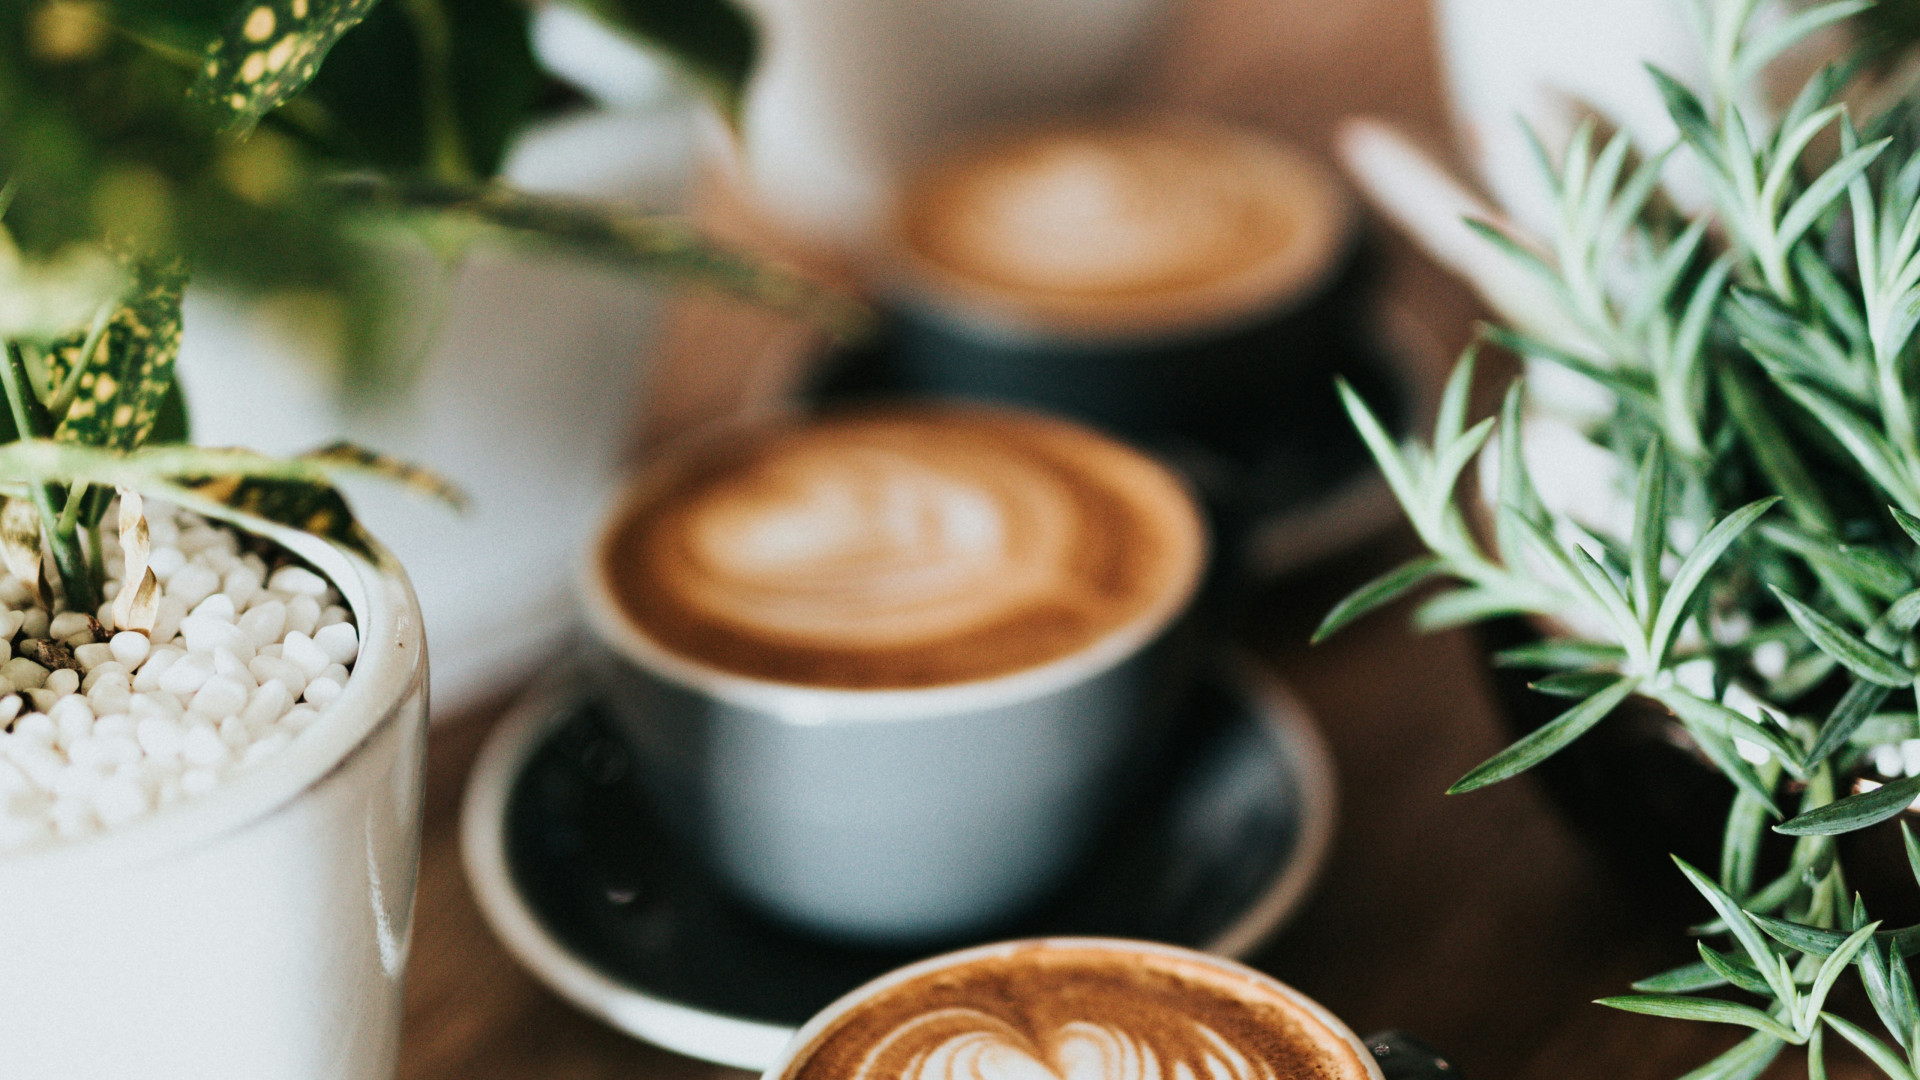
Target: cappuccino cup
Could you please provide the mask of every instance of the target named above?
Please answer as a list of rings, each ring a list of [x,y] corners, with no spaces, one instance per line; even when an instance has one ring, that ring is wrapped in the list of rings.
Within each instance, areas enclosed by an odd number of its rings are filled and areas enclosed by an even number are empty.
[[[1180,628],[1206,562],[1207,530],[1182,479],[1144,454],[1071,422],[1006,409],[897,404],[798,418],[707,439],[655,463],[610,516],[587,559],[586,609],[603,648],[609,709],[635,753],[641,784],[665,825],[739,895],[783,920],[839,938],[909,943],[977,931],[1041,898],[1073,866],[1180,693],[1190,649]]]
[[[1402,1034],[1377,1036],[1363,1042],[1333,1014],[1301,993],[1251,968],[1203,953],[1145,942],[1087,938],[1059,938],[994,944],[941,956],[900,969],[849,993],[805,1024],[762,1080],[1028,1080],[1046,1076],[1084,1080],[1142,1080],[1148,1076],[1197,1080],[1438,1080],[1456,1076],[1447,1061]]]
[[[1353,204],[1331,170],[1291,147],[1245,128],[1190,115],[1051,122],[983,135],[922,163],[904,179],[892,232],[870,255],[864,274],[886,313],[886,328],[873,347],[829,365],[818,386],[823,398],[902,393],[1015,402],[1086,421],[1179,465],[1200,488],[1230,549],[1240,529],[1323,494],[1331,482],[1366,469],[1366,454],[1341,419],[1333,376],[1380,383],[1361,321],[1363,283]]]

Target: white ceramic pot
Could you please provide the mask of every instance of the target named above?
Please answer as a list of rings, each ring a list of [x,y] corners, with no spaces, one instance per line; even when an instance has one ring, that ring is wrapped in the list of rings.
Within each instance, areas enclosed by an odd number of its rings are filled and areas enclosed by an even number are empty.
[[[346,690],[315,724],[263,766],[230,779],[215,793],[106,833],[0,859],[0,1075],[10,1080],[385,1080],[392,1075],[398,1045],[402,976],[409,948],[419,842],[427,701],[427,663],[419,609],[404,574],[392,564],[378,566],[312,537],[275,529],[266,534],[330,576],[354,613],[364,642]]]
[[[306,344],[224,295],[190,292],[180,373],[193,413],[196,441],[290,454],[344,437],[429,466],[459,483],[473,499],[464,516],[377,482],[346,485],[359,513],[408,566],[436,638],[435,700],[452,714],[513,683],[561,643],[573,622],[572,569],[634,440],[651,361],[659,285],[650,279],[562,256],[490,243],[474,251],[449,282],[422,265],[405,317],[422,340],[431,335],[442,294],[446,306],[437,339],[408,392],[367,412],[343,407],[329,372]],[[508,178],[529,188],[664,206],[677,200],[691,153],[694,110],[684,101],[641,112],[596,112],[547,125],[524,138],[509,163]]]
[[[775,223],[811,239],[851,245],[868,239],[886,219],[898,169],[940,141],[978,123],[1074,105],[1116,78],[1169,6],[1168,0],[746,0],[761,30],[762,54],[746,95],[738,169],[747,189]]]

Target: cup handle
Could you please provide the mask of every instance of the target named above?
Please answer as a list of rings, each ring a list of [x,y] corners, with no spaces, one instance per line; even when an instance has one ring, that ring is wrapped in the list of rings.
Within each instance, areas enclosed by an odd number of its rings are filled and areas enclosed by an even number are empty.
[[[1447,1059],[1423,1041],[1405,1032],[1389,1031],[1369,1036],[1364,1041],[1387,1080],[1461,1080],[1461,1074]]]

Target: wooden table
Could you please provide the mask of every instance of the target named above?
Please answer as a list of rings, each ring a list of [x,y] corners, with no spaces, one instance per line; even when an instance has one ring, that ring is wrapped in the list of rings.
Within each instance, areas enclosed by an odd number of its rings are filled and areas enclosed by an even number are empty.
[[[1689,955],[1691,945],[1673,932],[1673,913],[1646,910],[1599,866],[1526,779],[1458,798],[1442,790],[1504,742],[1475,645],[1466,633],[1414,637],[1402,609],[1390,611],[1311,651],[1304,642],[1314,620],[1346,589],[1411,551],[1411,538],[1397,532],[1272,590],[1250,635],[1317,714],[1338,761],[1344,802],[1337,848],[1313,901],[1258,964],[1319,999],[1361,1031],[1403,1026],[1444,1047],[1473,1080],[1677,1077],[1734,1041],[1729,1030],[1625,1015],[1588,1004]],[[484,926],[460,871],[456,826],[459,792],[494,710],[437,727],[432,738],[428,812],[401,1068],[404,1080],[571,1080],[745,1076],[646,1047],[569,1008],[514,964]],[[1425,0],[1194,0],[1156,63],[1139,74],[1134,91],[1144,101],[1177,103],[1245,119],[1325,152],[1337,117],[1361,112],[1389,117],[1440,146],[1446,139]],[[723,301],[690,297],[671,319],[672,355],[699,356],[699,365],[668,373],[656,436],[737,407],[742,384],[761,404],[775,397],[804,341],[793,327]],[[1402,246],[1390,258],[1391,286],[1427,339],[1414,350],[1433,373],[1465,339],[1477,309],[1460,287]],[[1834,1076],[1867,1076],[1863,1068],[1842,1061]]]

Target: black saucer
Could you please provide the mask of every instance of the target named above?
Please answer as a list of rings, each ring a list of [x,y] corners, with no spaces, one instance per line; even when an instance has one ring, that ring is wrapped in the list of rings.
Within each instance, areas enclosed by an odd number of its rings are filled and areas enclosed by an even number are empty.
[[[492,735],[469,786],[463,829],[469,876],[489,920],[520,959],[572,1001],[636,1036],[694,1056],[747,1068],[764,1067],[798,1025],[844,993],[891,968],[977,939],[912,950],[874,950],[824,941],[772,921],[739,903],[666,839],[635,792],[625,749],[588,696],[551,688],[526,700]],[[1064,889],[1044,906],[995,931],[993,938],[1081,935],[1158,940],[1236,957],[1254,951],[1297,908],[1317,873],[1331,837],[1335,795],[1331,762],[1304,711],[1282,687],[1247,672],[1200,687],[1165,767]]]

